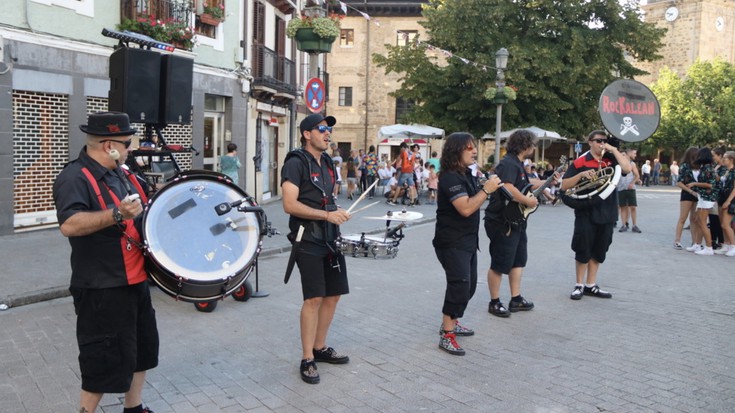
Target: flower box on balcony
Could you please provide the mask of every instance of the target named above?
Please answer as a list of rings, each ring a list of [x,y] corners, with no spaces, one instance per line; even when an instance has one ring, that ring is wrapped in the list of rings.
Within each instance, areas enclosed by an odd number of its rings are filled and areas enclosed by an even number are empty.
[[[331,52],[332,43],[336,40],[336,37],[326,37],[328,38],[321,37],[315,33],[313,28],[301,28],[296,31],[294,38],[297,44],[297,49],[309,53],[327,53]]]
[[[221,19],[215,17],[207,13],[204,13],[199,15],[200,21],[201,22],[209,25],[216,26],[220,24],[221,23]]]

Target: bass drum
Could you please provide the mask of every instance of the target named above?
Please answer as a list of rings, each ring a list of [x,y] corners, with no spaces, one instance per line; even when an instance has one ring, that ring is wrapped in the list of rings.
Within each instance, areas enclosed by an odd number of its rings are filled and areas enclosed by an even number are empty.
[[[180,173],[151,199],[145,208],[143,222],[143,235],[146,247],[146,267],[150,276],[163,291],[175,298],[194,303],[220,299],[236,291],[245,281],[250,274],[262,246],[262,215],[254,212],[239,212],[236,207],[221,216],[217,214],[216,207],[225,203],[229,204],[249,197],[242,189],[233,184],[226,175],[208,171],[193,170]],[[253,202],[243,202],[244,206],[253,206]]]

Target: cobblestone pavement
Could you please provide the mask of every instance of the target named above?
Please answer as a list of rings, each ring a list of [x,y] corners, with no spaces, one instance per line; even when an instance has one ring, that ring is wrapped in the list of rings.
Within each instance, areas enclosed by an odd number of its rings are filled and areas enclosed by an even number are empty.
[[[570,249],[573,215],[570,208],[542,206],[529,220],[529,263],[523,279],[523,295],[536,304],[536,309],[503,319],[487,314],[488,292],[484,274],[489,264],[486,236],[481,235],[480,284],[462,322],[476,331],[475,336],[459,338],[468,355],[450,356],[437,348],[445,281],[431,246],[434,226],[429,222],[408,228],[397,259],[347,258],[351,292],[340,301],[328,344],[352,357],[347,365],[320,365],[321,385],[307,385],[298,376],[300,349],[298,318],[301,300],[298,276],[286,286],[281,282],[288,255],[283,253],[260,257],[259,288],[271,295],[241,303],[227,297],[212,314],[197,312],[190,303],[176,302],[156,289],[153,294],[161,336],[161,365],[148,374],[143,400],[156,412],[499,412],[735,412],[734,286],[733,257],[703,257],[671,248],[673,225],[678,213],[678,193],[660,188],[639,191],[639,223],[643,234],[615,232],[613,246],[599,273],[599,285],[615,294],[610,300],[585,297],[578,302],[568,299],[574,283],[573,253]],[[69,297],[20,306],[0,313],[0,405],[8,412],[75,412],[79,383],[73,309]],[[103,412],[122,412],[121,394],[103,397]],[[500,297],[506,304],[510,296],[505,278]]]

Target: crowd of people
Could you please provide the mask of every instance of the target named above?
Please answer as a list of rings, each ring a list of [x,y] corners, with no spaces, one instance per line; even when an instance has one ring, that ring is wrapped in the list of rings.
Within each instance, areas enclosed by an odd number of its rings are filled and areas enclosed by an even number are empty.
[[[535,308],[535,304],[521,294],[521,278],[528,259],[527,220],[516,211],[536,208],[541,201],[558,199],[553,191],[539,198],[527,189],[558,185],[561,194],[581,183],[595,180],[600,169],[618,168],[622,175],[613,196],[580,205],[568,203],[574,210],[574,225],[571,248],[574,253],[575,281],[570,298],[577,301],[586,296],[611,299],[613,294],[599,287],[598,275],[612,242],[616,221],[620,220],[620,232],[641,232],[637,224],[636,184],[659,183],[661,167],[646,161],[638,173],[635,148],[620,150],[609,142],[607,132],[597,129],[586,136],[590,149],[569,164],[563,176],[549,164],[542,175],[527,160],[534,155],[538,140],[529,130],[516,130],[506,141],[507,154],[490,173],[478,168],[476,139],[468,132],[454,132],[445,139],[440,158],[435,152],[424,162],[417,147],[403,143],[397,159],[378,158],[374,147],[351,152],[345,160],[330,140],[336,118],[313,113],[299,123],[301,147],[288,153],[280,175],[284,210],[289,216],[289,238],[294,244],[293,255],[300,274],[303,300],[299,320],[302,349],[299,370],[302,380],[312,385],[321,382],[317,363],[346,364],[351,358],[328,345],[328,334],[341,296],[349,293],[346,261],[339,248],[340,225],[351,219],[351,214],[336,203],[342,186],[341,163],[345,163],[347,198],[352,199],[358,190],[365,192],[379,179],[390,204],[405,196],[408,206],[419,202],[418,193],[426,191],[426,202],[437,205],[433,247],[446,279],[438,347],[451,355],[466,354],[456,337],[472,336],[475,331],[459,322],[477,289],[480,222],[483,218],[491,264],[486,273],[489,292],[488,313],[503,318]],[[89,115],[88,124],[79,126],[88,136],[78,158],[65,166],[54,183],[54,196],[61,233],[69,238],[72,249],[72,274],[70,288],[77,317],[77,334],[81,380],[80,412],[95,412],[104,393],[125,393],[124,413],[148,413],[141,400],[146,371],[158,366],[158,333],[145,270],[141,235],[142,213],[147,193],[139,179],[119,166],[135,133],[125,113],[106,112]],[[680,162],[671,162],[670,171],[680,189],[680,216],[676,226],[674,248],[683,249],[681,238],[686,220],[690,219],[692,243],[687,250],[699,255],[735,255],[735,235],[732,224],[735,213],[735,152],[720,148],[688,148]],[[508,278],[509,298],[505,306],[500,292],[504,274]],[[230,146],[226,157],[236,157],[236,146]],[[240,166],[232,161],[228,169],[235,173]]]

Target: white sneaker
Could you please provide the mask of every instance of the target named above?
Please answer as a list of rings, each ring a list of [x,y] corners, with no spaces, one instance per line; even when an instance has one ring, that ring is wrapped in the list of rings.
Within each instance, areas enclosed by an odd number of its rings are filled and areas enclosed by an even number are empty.
[[[702,245],[698,244],[692,244],[691,246],[686,248],[687,251],[692,252],[698,251],[702,249],[703,247]]]
[[[734,247],[730,249],[725,255],[729,257],[735,257],[735,247]]]
[[[721,248],[714,250],[714,253],[719,255],[723,255],[730,251],[733,247],[732,245],[726,244],[722,244]]]
[[[704,247],[701,249],[693,252],[696,253],[694,254],[706,256],[710,256],[714,255],[714,253],[712,247]]]

